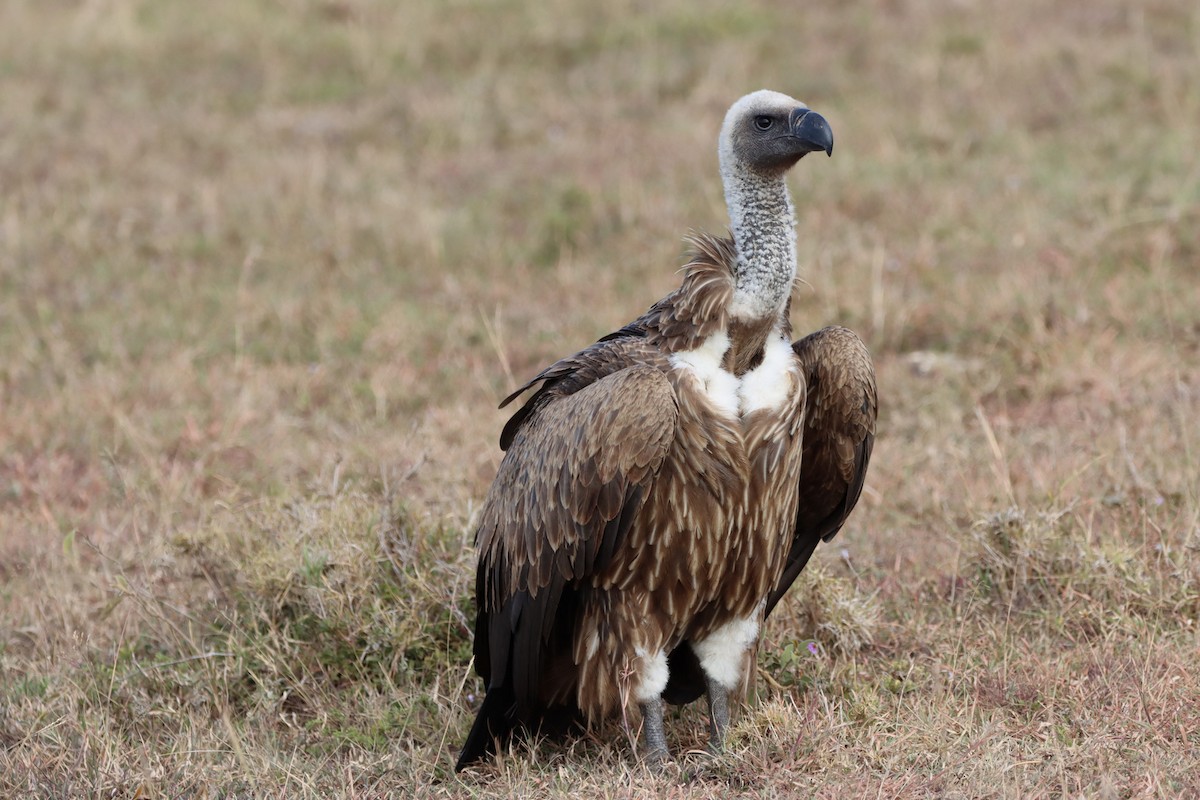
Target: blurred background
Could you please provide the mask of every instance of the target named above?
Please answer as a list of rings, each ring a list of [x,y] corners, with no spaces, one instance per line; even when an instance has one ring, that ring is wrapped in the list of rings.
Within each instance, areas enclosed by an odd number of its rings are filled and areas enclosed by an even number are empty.
[[[877,359],[881,413],[874,459],[861,506],[765,636],[762,693],[727,764],[679,791],[921,794],[1174,796],[1196,788],[1200,498],[1200,12],[1189,2],[903,0],[867,2],[286,1],[9,0],[0,7],[0,676],[0,785],[17,794],[143,796],[249,791],[356,796],[415,786],[428,793],[483,791],[445,775],[480,687],[469,670],[473,517],[499,462],[497,401],[548,363],[621,326],[677,285],[685,232],[727,226],[714,143],[726,107],[745,92],[769,87],[802,99],[829,119],[837,139],[833,159],[805,159],[792,174],[802,278],[791,307],[798,335],[834,322],[856,329]],[[591,741],[564,761],[514,760],[496,790],[607,795],[637,785],[622,746]],[[702,709],[671,723],[702,738]],[[553,770],[583,762],[568,785]],[[812,641],[824,660],[800,663]]]

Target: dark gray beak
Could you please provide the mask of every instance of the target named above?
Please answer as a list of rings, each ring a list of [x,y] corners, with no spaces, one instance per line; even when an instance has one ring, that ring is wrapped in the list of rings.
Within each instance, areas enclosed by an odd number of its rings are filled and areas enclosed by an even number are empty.
[[[833,146],[833,137],[831,129],[826,119],[816,112],[808,109],[795,109],[789,116],[789,126],[791,134],[796,139],[806,148],[805,152],[825,151],[831,157]]]

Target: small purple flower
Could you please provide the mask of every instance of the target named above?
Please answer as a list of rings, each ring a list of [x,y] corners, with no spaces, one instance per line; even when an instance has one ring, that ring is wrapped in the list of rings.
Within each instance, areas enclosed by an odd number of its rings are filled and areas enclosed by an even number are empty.
[[[810,641],[807,645],[807,649],[810,654],[814,656],[819,656],[819,650],[818,646],[815,641]]]

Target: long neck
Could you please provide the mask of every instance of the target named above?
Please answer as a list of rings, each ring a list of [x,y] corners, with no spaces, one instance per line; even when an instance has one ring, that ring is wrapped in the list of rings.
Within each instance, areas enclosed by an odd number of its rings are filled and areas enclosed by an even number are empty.
[[[733,317],[748,321],[780,314],[792,290],[796,272],[795,214],[783,175],[765,176],[749,170],[735,170],[723,163],[722,169],[726,199],[737,256],[735,291],[730,311]]]

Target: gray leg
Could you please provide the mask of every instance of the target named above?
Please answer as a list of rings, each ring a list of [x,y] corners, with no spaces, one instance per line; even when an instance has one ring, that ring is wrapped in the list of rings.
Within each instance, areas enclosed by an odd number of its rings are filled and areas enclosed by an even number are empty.
[[[726,732],[728,728],[730,719],[728,703],[729,691],[712,678],[706,675],[706,682],[710,711],[710,737],[708,745],[708,750],[715,755],[723,752]]]
[[[670,759],[665,737],[663,716],[664,712],[664,705],[661,697],[656,697],[640,704],[643,720],[643,728],[645,739],[645,761],[652,766],[660,766]]]

